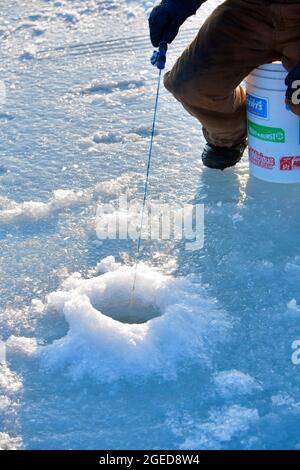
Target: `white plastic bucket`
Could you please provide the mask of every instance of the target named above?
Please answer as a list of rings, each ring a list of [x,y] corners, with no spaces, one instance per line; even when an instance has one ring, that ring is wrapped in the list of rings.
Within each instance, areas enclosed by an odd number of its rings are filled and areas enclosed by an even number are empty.
[[[300,119],[292,113],[285,103],[285,97],[286,87],[284,82],[287,72],[281,62],[264,65],[254,70],[246,79],[247,97],[247,107],[249,151],[250,173],[260,179],[271,182],[286,183],[300,183]]]

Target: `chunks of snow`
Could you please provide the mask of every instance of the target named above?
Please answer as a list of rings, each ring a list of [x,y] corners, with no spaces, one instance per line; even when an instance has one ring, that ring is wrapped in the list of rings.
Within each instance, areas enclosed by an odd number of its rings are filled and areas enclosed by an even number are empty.
[[[69,330],[66,336],[39,350],[44,366],[50,369],[67,369],[74,378],[90,375],[99,380],[114,380],[124,376],[135,376],[157,374],[168,377],[173,376],[183,359],[187,358],[208,368],[215,344],[226,334],[230,324],[225,313],[218,309],[206,296],[204,291],[186,280],[164,275],[154,269],[142,264],[137,267],[135,291],[133,295],[132,287],[135,274],[135,267],[121,266],[110,257],[103,260],[97,267],[97,271],[105,273],[89,279],[73,276],[63,283],[61,290],[48,295],[48,305],[64,315],[69,325]]]

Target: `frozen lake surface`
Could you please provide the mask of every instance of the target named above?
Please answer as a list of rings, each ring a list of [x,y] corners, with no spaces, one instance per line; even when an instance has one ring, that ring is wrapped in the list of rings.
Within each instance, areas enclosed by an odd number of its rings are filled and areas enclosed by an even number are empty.
[[[231,449],[300,448],[300,367],[292,364],[292,343],[300,338],[300,247],[299,186],[279,186],[248,178],[247,155],[237,167],[220,173],[202,168],[200,157],[204,143],[200,127],[166,91],[162,89],[150,190],[151,200],[174,204],[205,203],[205,244],[202,250],[188,252],[183,241],[145,242],[137,273],[136,304],[129,302],[134,271],[135,251],[131,242],[114,240],[98,241],[95,224],[97,207],[101,202],[116,205],[119,195],[127,192],[132,202],[141,203],[157,74],[148,62],[153,48],[149,43],[146,18],[153,2],[122,0],[31,0],[8,0],[3,7],[0,21],[1,53],[1,78],[6,84],[6,101],[0,112],[0,266],[0,335],[5,343],[6,359],[0,365],[0,449]],[[183,28],[167,56],[169,67],[212,9],[220,2],[210,1]]]

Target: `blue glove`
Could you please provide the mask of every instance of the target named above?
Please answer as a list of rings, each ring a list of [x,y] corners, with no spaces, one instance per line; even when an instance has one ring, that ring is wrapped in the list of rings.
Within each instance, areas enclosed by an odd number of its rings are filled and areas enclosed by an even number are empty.
[[[290,71],[285,80],[285,83],[287,87],[286,95],[286,99],[288,100],[292,100],[292,96],[294,92],[298,89],[297,88],[293,88],[293,83],[298,80],[299,82],[300,78],[300,63],[299,63]]]
[[[205,0],[163,0],[160,4],[153,9],[150,15],[149,20],[150,35],[151,41],[154,47],[158,47],[161,41],[165,41],[170,44],[174,40],[178,33],[180,27],[188,17],[196,13],[196,12],[200,6]]]

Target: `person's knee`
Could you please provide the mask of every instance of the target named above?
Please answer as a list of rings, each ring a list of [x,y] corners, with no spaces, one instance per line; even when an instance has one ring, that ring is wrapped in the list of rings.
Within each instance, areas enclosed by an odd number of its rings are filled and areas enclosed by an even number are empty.
[[[200,105],[203,98],[205,100],[206,95],[211,95],[209,88],[211,88],[210,80],[207,79],[207,75],[211,76],[206,56],[200,51],[196,58],[191,46],[186,49],[170,71],[165,74],[164,79],[164,87],[180,101],[189,105],[193,105],[195,101]]]
[[[196,87],[196,81],[197,83],[197,88],[202,81],[200,76],[192,76],[192,77],[185,73],[183,73],[175,68],[165,74],[164,79],[164,85],[167,90],[179,101],[188,105],[193,105],[195,98],[198,103],[199,99]]]
[[[168,71],[164,76],[164,85],[166,89],[176,97],[179,97],[181,93],[181,85],[180,81],[175,73],[171,71]]]
[[[173,96],[183,104],[190,108],[204,109],[212,112],[229,113],[237,112],[238,109],[245,108],[246,98],[245,92],[241,86],[234,89],[228,83],[220,81],[219,76],[215,76],[210,73],[206,73],[197,71],[193,77],[191,73],[182,73],[176,69],[172,69],[171,71],[166,73],[164,77],[164,85],[167,90],[173,94]]]

